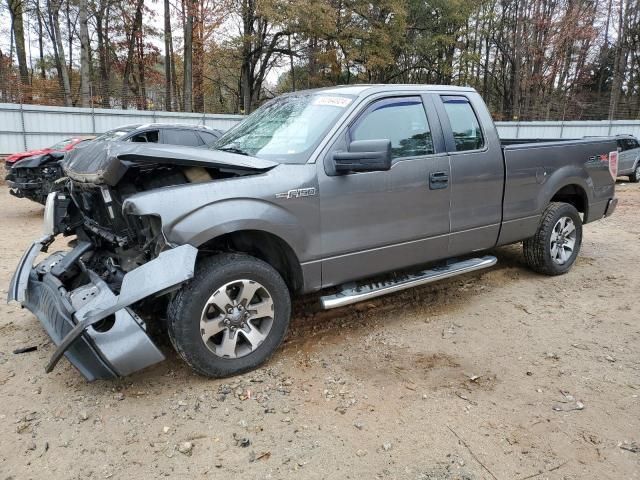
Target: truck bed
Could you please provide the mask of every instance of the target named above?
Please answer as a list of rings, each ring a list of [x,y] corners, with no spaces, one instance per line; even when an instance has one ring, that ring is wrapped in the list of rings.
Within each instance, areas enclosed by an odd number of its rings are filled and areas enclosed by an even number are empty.
[[[617,150],[616,138],[606,137],[590,137],[582,139],[566,140],[532,139],[501,142],[505,166],[505,181],[503,211],[503,225],[499,243],[506,244],[517,240],[516,236],[535,232],[540,216],[553,197],[564,188],[580,194],[584,200],[584,224],[599,219],[604,215],[608,200],[614,196],[614,181],[609,171],[609,153]]]

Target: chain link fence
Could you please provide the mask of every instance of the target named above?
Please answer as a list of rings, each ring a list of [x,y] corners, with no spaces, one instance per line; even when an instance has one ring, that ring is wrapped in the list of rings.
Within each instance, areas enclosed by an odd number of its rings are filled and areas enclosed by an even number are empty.
[[[83,107],[117,110],[162,111],[185,112],[181,89],[169,93],[171,102],[167,102],[167,93],[164,87],[155,83],[144,88],[142,95],[123,94],[121,86],[101,86],[100,82],[92,82],[88,101],[83,106],[79,77],[71,76],[70,96],[65,94],[56,78],[33,78],[30,85],[22,85],[17,75],[0,72],[0,103],[9,103],[54,106]],[[607,120],[640,120],[640,97],[639,93],[622,95],[613,102],[609,91],[600,92],[594,86],[594,90],[585,89],[575,93],[549,92],[543,96],[523,95],[517,107],[507,106],[513,99],[506,98],[506,94],[487,92],[485,99],[494,119],[498,121],[564,121]],[[240,102],[236,91],[232,91],[228,88],[210,87],[200,92],[194,91],[190,111],[198,113],[210,113],[223,114],[240,112]],[[264,99],[271,97],[273,93],[265,90],[262,95]],[[143,89],[138,85],[137,90]]]

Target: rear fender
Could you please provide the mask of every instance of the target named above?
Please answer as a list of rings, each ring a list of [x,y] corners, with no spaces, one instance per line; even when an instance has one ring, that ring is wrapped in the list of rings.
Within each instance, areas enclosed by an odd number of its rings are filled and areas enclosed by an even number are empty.
[[[585,215],[593,199],[591,193],[594,188],[593,181],[584,170],[576,166],[570,165],[555,170],[545,182],[543,185],[541,193],[538,198],[538,213],[542,213],[549,204],[554,196],[563,188],[569,186],[574,185],[580,188],[584,194],[585,206]]]

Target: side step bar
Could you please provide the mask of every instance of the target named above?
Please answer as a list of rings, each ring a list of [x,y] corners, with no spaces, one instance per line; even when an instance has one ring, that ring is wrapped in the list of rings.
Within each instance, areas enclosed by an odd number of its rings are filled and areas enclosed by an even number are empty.
[[[474,258],[458,261],[451,261],[445,265],[406,275],[394,280],[388,280],[356,286],[352,283],[344,286],[343,290],[335,294],[321,297],[321,305],[323,309],[331,309],[341,307],[391,293],[400,291],[424,284],[490,267],[498,263],[495,256],[485,256],[480,258]]]

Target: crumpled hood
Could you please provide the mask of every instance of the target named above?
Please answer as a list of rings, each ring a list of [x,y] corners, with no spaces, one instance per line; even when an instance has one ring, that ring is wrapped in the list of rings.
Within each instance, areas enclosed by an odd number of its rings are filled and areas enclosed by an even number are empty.
[[[92,142],[85,147],[68,152],[66,157],[62,164],[65,174],[74,181],[95,184],[105,184],[115,186],[130,167],[138,165],[144,165],[165,164],[183,166],[195,166],[244,171],[266,171],[278,165],[278,163],[253,157],[230,153],[216,150],[159,144],[140,144],[109,141]]]
[[[35,168],[42,166],[46,164],[59,161],[64,158],[65,152],[56,151],[52,151],[47,153],[35,155],[30,157],[24,158],[14,163],[11,170]]]
[[[28,158],[32,156],[44,154],[51,152],[51,149],[47,148],[39,149],[23,152],[15,153],[6,157],[5,162],[8,164],[14,163],[22,159]]]

